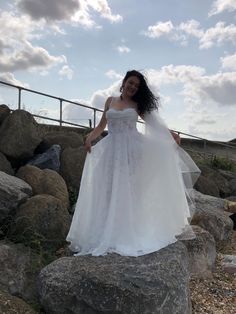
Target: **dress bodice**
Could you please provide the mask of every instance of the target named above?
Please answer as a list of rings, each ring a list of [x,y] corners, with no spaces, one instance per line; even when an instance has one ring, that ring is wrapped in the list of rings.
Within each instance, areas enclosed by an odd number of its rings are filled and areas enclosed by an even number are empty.
[[[134,108],[126,108],[121,110],[113,108],[111,108],[106,112],[106,116],[108,125],[108,132],[111,133],[126,133],[132,131],[137,131],[136,125],[138,118],[138,114]]]

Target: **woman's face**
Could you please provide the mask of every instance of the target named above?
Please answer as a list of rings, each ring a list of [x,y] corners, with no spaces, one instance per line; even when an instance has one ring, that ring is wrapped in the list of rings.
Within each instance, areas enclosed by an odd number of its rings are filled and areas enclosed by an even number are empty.
[[[123,91],[127,96],[132,97],[135,95],[138,90],[140,83],[140,81],[138,77],[134,76],[130,76],[124,83],[123,87]]]

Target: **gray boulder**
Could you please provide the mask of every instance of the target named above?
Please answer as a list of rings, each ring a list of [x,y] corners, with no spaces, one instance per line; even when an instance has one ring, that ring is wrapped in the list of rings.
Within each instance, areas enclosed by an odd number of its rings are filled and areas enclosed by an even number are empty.
[[[85,160],[86,154],[86,152],[83,146],[82,146],[78,148],[67,148],[62,152],[61,157],[61,166],[60,173],[66,182],[67,186],[75,188],[79,190],[81,178]]]
[[[6,291],[11,294],[22,298],[26,301],[32,301],[37,300],[36,278],[40,270],[32,267],[33,264],[37,265],[37,262],[39,259],[30,249],[21,244],[15,244],[10,242],[2,241],[0,243],[0,265],[1,263],[0,272],[0,289]]]
[[[27,200],[32,194],[32,188],[24,181],[18,178],[9,175],[4,172],[0,171],[0,221],[1,221],[7,217],[11,212],[17,208],[19,204]]]
[[[231,179],[229,182],[230,191],[232,196],[236,196],[236,179]]]
[[[41,303],[46,313],[55,314],[73,314],[86,313],[90,314],[101,313],[122,313],[127,314],[138,313],[142,314],[151,313],[160,313],[191,314],[191,305],[188,282],[189,280],[188,256],[186,247],[178,241],[154,253],[136,257],[127,257],[116,254],[109,254],[105,256],[94,257],[94,256],[65,257],[57,260],[47,266],[40,272],[39,279],[39,294]]]
[[[4,104],[1,104],[0,107],[0,125],[4,120],[4,119],[10,115],[10,110],[8,106]]]
[[[220,250],[225,247],[229,245],[231,241],[233,230],[233,222],[230,218],[228,214],[224,211],[227,206],[227,200],[203,194],[197,191],[193,191],[192,195],[194,198],[196,210],[191,221],[191,225],[197,225],[208,231],[211,235],[212,234],[216,242],[216,246],[218,250]]]
[[[191,277],[198,278],[212,278],[212,271],[214,271],[215,267],[216,251],[216,247],[214,237],[207,231],[196,225],[192,225],[193,230],[196,235],[196,239],[186,240],[180,240],[186,247],[188,251],[190,262],[190,269]]]
[[[33,117],[29,112],[22,110],[16,110],[6,118],[4,120],[0,127],[0,151],[7,156],[17,159],[29,158],[33,156],[35,149],[41,141],[39,133],[37,124]]]
[[[55,250],[65,243],[66,236],[69,230],[70,220],[70,216],[67,209],[62,204],[60,200],[50,195],[36,195],[31,198],[25,203],[20,206],[17,211],[15,217],[15,225],[12,229],[12,235],[28,245],[33,246],[37,243],[44,249],[51,249]]]
[[[10,163],[5,156],[5,155],[0,152],[0,171],[2,171],[10,175],[14,175],[14,172]]]
[[[52,145],[48,150],[41,154],[36,155],[33,159],[30,160],[27,164],[36,166],[37,167],[41,169],[49,169],[59,172],[60,166],[60,155],[61,149],[60,145],[55,145]]]
[[[61,149],[63,150],[66,148],[71,147],[75,148],[80,146],[83,145],[83,137],[82,135],[72,131],[70,132],[66,131],[68,132],[51,132],[47,134],[43,137],[42,143],[40,145],[43,150],[50,148],[52,145],[56,144],[60,145]]]
[[[0,291],[0,313],[5,314],[37,314],[28,304],[21,299],[15,296],[13,296],[6,292],[2,291]]]

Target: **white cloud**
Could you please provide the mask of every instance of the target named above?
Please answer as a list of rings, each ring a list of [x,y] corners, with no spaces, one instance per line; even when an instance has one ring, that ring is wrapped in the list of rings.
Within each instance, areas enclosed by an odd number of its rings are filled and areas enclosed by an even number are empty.
[[[158,22],[154,25],[149,26],[147,31],[145,31],[142,33],[148,37],[153,38],[158,38],[162,36],[165,36],[171,34],[174,28],[172,22],[170,21],[166,21],[168,22]]]
[[[87,28],[100,28],[95,21],[91,13],[95,12],[99,14],[102,18],[106,19],[113,23],[121,22],[123,19],[121,15],[112,13],[111,9],[108,4],[107,0],[49,0],[51,1],[43,0],[40,1],[36,0],[17,0],[18,8],[35,20],[45,20],[51,22],[49,23],[62,22],[72,23],[74,22],[79,24]]]
[[[65,65],[60,69],[59,74],[60,76],[64,76],[68,78],[70,81],[73,77],[73,73],[74,74],[73,70],[67,65]]]
[[[122,75],[121,75],[115,71],[111,69],[112,70],[109,70],[104,74],[111,79],[122,79]]]
[[[171,41],[178,41],[182,45],[187,45],[189,38],[196,38],[199,42],[199,49],[208,49],[214,46],[219,46],[227,42],[229,42],[234,45],[236,44],[236,26],[233,24],[227,25],[223,22],[219,22],[213,27],[209,28],[205,30],[202,29],[199,22],[195,20],[188,20],[190,21],[180,23],[179,25],[174,26],[171,21],[165,22],[159,22],[154,25],[148,27],[148,30],[141,33],[148,37],[157,39],[161,37],[165,37]]]
[[[212,5],[211,11],[209,12],[208,16],[216,15],[217,14],[221,13],[225,11],[232,12],[235,10],[236,10],[236,0],[215,0]]]
[[[221,58],[222,68],[224,69],[228,69],[232,71],[236,71],[236,52],[235,54],[226,56],[227,57],[223,57]]]
[[[212,47],[213,46],[219,46],[226,42],[230,42],[235,45],[236,43],[236,25],[232,24],[226,26],[224,22],[218,22],[215,26],[206,30],[204,34],[200,39],[199,41],[200,45],[200,49],[207,49]]]
[[[116,49],[119,53],[123,54],[124,53],[129,53],[130,52],[130,48],[124,45],[120,45],[122,46],[117,46]]]
[[[62,63],[66,64],[67,62],[66,57],[62,55],[56,56],[52,55],[44,48],[31,43],[32,41],[42,37],[42,32],[46,24],[42,21],[34,21],[25,15],[19,16],[15,13],[13,11],[9,12],[0,11],[0,53],[0,71],[11,81],[15,81],[13,73],[17,71],[38,71],[42,75],[47,75],[50,68]],[[8,72],[12,72],[10,77]]]
[[[0,76],[0,80],[5,82],[8,83],[19,86],[27,88],[29,88],[29,85],[20,81],[16,79],[12,73],[6,72],[8,73],[1,73]],[[2,87],[6,85],[1,84],[0,86]]]

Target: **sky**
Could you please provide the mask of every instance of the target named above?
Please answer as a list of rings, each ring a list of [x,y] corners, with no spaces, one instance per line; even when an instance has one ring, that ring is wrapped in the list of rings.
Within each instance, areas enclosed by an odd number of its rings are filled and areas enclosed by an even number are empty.
[[[152,91],[161,98],[160,113],[165,120],[169,128],[211,140],[229,141],[236,137],[236,0],[63,0],[0,0],[0,80],[85,104],[97,108],[103,109],[106,98],[111,95],[118,95],[122,78],[128,70],[136,69],[144,74]],[[23,92],[22,97],[23,108],[37,114],[59,118],[59,101]],[[63,103],[63,120],[84,124],[88,123],[92,112]],[[5,103],[13,109],[17,107],[17,91],[0,84],[0,103]]]

